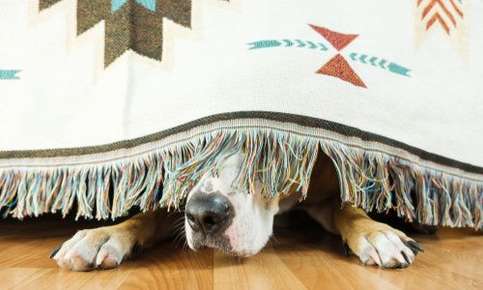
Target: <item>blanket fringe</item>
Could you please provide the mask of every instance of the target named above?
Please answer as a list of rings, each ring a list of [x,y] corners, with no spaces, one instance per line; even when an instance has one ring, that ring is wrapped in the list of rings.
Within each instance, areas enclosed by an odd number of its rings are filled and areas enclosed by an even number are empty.
[[[12,169],[0,169],[0,209],[5,214],[18,218],[60,212],[65,216],[77,205],[77,218],[115,219],[124,215],[133,207],[137,206],[145,211],[161,207],[178,209],[191,189],[204,174],[211,170],[216,170],[222,159],[237,152],[245,152],[242,170],[236,181],[236,185],[253,193],[255,188],[266,197],[289,194],[294,189],[305,196],[309,187],[311,173],[320,150],[331,158],[338,173],[341,191],[341,200],[366,210],[382,212],[394,210],[408,221],[431,225],[440,225],[454,227],[472,227],[481,231],[483,224],[483,182],[471,181],[417,165],[387,154],[353,147],[333,141],[272,129],[222,129],[215,132],[134,158],[103,163],[99,165]]]

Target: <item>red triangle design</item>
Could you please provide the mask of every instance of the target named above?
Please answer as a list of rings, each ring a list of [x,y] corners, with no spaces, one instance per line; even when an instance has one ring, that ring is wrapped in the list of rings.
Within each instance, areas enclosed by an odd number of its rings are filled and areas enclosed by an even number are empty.
[[[357,86],[367,88],[367,87],[361,79],[350,66],[346,60],[339,54],[338,54],[316,72],[316,73],[327,75],[338,78],[344,81],[349,82]]]
[[[356,38],[360,35],[354,34],[344,34],[327,29],[327,28],[315,26],[316,25],[310,25],[313,29],[321,35],[329,42],[339,51],[345,47]]]

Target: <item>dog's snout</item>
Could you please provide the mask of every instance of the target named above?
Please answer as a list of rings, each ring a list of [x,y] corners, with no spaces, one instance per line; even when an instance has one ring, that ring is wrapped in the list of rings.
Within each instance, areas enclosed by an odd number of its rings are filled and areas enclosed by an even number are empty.
[[[198,194],[189,200],[188,204],[186,206],[186,216],[189,226],[196,232],[202,232],[206,235],[216,235],[222,233],[230,224],[234,214],[233,207],[230,201],[223,195],[216,193],[214,194]]]

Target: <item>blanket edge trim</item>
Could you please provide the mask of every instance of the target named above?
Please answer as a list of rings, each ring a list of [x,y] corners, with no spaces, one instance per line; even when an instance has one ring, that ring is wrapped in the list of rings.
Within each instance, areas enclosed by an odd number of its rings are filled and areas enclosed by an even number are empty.
[[[77,217],[104,219],[120,217],[135,205],[147,211],[158,207],[178,208],[198,179],[210,170],[215,170],[220,158],[241,151],[245,152],[244,171],[236,182],[238,187],[270,197],[287,194],[294,187],[305,196],[310,180],[311,172],[319,149],[331,158],[338,172],[341,189],[341,200],[370,211],[376,210],[380,212],[392,209],[410,221],[417,221],[423,224],[481,228],[483,207],[483,182],[481,176],[426,161],[406,151],[375,142],[369,142],[356,137],[347,137],[329,130],[261,119],[241,119],[213,123],[200,128],[194,128],[153,143],[93,156],[81,156],[35,159],[38,164],[28,164],[32,159],[19,160],[16,167],[4,167],[0,159],[0,209],[5,209],[4,213],[19,218],[60,211],[65,215],[72,209],[75,202],[78,206]],[[255,188],[260,180],[264,187]],[[278,172],[274,177],[265,172]],[[258,170],[269,166],[272,170]]]
[[[210,125],[214,123],[219,123],[223,121],[255,119],[287,123],[292,123],[303,127],[307,129],[325,129],[347,137],[353,137],[361,139],[363,141],[380,143],[395,148],[403,150],[422,159],[453,168],[457,168],[469,173],[483,174],[483,167],[478,166],[449,158],[423,150],[413,146],[384,136],[372,133],[339,123],[311,117],[287,113],[263,111],[239,111],[208,116],[176,127],[137,138],[115,142],[109,144],[74,148],[64,148],[33,150],[7,151],[0,151],[0,160],[5,159],[47,158],[77,156],[94,154],[133,148],[148,143],[158,141],[181,132],[191,131],[193,128]]]

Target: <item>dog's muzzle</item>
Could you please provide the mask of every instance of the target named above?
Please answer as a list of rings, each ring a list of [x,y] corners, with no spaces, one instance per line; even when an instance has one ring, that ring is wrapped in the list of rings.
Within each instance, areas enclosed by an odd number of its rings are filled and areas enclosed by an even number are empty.
[[[228,228],[232,221],[235,213],[233,206],[227,198],[219,193],[212,193],[208,194],[202,193],[196,193],[188,202],[185,209],[186,218],[189,225],[193,232],[209,240],[218,238],[223,235],[224,231]]]

